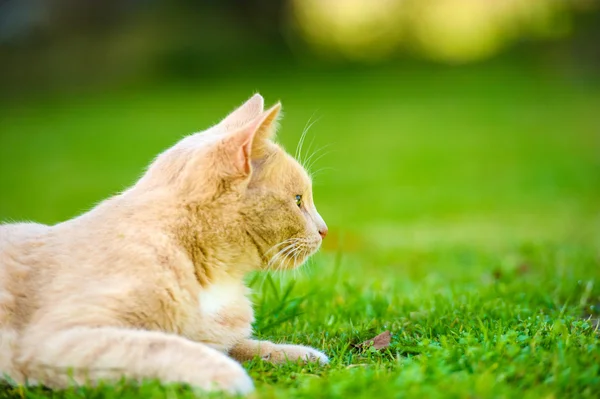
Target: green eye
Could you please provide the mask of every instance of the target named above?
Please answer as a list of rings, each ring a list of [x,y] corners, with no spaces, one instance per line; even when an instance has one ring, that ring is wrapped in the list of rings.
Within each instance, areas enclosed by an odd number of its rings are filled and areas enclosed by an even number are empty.
[[[296,203],[298,207],[301,207],[302,203],[302,195],[296,195],[295,200],[296,198]]]

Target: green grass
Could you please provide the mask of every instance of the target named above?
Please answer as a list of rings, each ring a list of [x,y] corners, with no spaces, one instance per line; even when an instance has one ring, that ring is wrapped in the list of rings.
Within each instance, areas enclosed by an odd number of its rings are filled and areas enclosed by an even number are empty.
[[[332,359],[329,366],[291,364],[276,367],[259,361],[246,364],[261,398],[382,397],[538,398],[597,397],[600,393],[600,340],[597,321],[600,316],[600,189],[599,82],[571,80],[531,68],[500,65],[453,69],[392,69],[331,73],[283,72],[275,76],[259,75],[203,85],[176,85],[74,97],[53,98],[3,106],[0,110],[0,219],[56,222],[73,216],[133,182],[155,154],[189,132],[200,130],[215,121],[257,89],[271,102],[281,98],[286,114],[279,137],[291,151],[310,118],[318,119],[308,134],[314,149],[330,144],[316,168],[328,168],[315,179],[316,204],[331,228],[324,250],[302,272],[249,278],[256,291],[257,335],[263,338],[312,345],[325,351]],[[63,392],[3,387],[0,398],[40,397],[75,398],[193,397],[190,389],[149,384],[139,387],[126,383],[113,387],[75,389]],[[355,345],[386,330],[393,332],[390,348],[360,352]]]

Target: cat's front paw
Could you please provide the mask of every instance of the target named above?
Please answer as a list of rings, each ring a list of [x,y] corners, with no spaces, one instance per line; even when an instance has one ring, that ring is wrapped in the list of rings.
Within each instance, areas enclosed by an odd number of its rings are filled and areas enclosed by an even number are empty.
[[[262,356],[263,359],[272,363],[284,363],[290,361],[294,362],[300,360],[306,362],[317,362],[323,364],[327,364],[329,361],[328,357],[323,353],[310,347],[299,345],[278,344],[274,346],[273,350]]]

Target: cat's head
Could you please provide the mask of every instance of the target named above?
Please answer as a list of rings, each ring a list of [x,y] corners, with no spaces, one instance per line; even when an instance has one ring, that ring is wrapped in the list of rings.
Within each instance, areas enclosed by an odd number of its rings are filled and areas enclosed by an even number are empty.
[[[282,107],[279,103],[265,111],[263,98],[256,94],[216,125],[206,131],[187,137],[165,154],[171,182],[179,180],[188,198],[198,200],[201,207],[198,212],[220,212],[218,220],[226,226],[212,226],[216,230],[239,231],[243,237],[240,241],[248,247],[239,250],[257,253],[261,260],[260,268],[277,269],[290,269],[301,265],[307,258],[318,250],[327,232],[327,226],[318,212],[314,203],[310,176],[300,163],[273,141]]]

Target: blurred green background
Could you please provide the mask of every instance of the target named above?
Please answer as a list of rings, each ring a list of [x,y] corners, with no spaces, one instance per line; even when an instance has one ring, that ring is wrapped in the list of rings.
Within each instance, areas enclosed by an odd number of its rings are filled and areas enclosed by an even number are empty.
[[[510,247],[527,241],[575,242],[600,245],[600,9],[594,0],[379,0],[194,1],[108,0],[100,2],[73,0],[2,0],[0,8],[0,221],[33,220],[51,224],[74,216],[134,182],[154,156],[186,134],[205,129],[257,91],[270,103],[281,99],[285,112],[279,139],[292,154],[303,130],[310,125],[305,151],[315,154],[315,193],[317,204],[332,231],[324,250],[338,249],[390,262],[400,248],[437,248],[444,246]]]
[[[600,255],[600,3],[593,0],[0,0],[0,221],[32,220],[52,224],[75,216],[134,183],[155,156],[185,135],[206,129],[257,91],[271,104],[281,99],[285,112],[278,138],[293,155],[302,132],[309,127],[303,155],[313,159],[315,202],[330,228],[321,253],[299,273],[252,277],[259,338],[310,345],[325,351],[333,360],[329,367],[246,365],[263,397],[422,397],[535,398],[596,397],[600,383],[598,346]],[[362,353],[352,346],[388,329],[393,334],[390,351]],[[103,394],[84,390],[66,396],[129,397],[116,388]],[[0,386],[0,391],[21,398],[34,392]],[[165,396],[158,389],[145,396]]]

